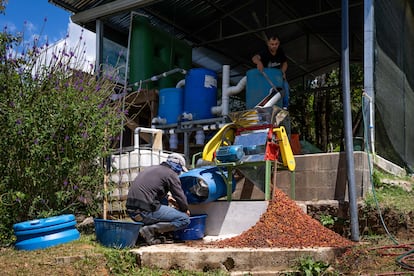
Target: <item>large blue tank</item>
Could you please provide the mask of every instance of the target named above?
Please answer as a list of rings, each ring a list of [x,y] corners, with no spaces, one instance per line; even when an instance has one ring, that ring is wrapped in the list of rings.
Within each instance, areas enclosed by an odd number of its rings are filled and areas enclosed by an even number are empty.
[[[164,88],[159,91],[159,100],[158,117],[166,119],[166,124],[173,124],[178,122],[181,114],[183,113],[183,106],[184,88]]]
[[[206,166],[204,167],[196,168],[184,173],[180,175],[180,178],[183,190],[187,198],[188,204],[197,204],[211,202],[216,200],[222,197],[227,195],[227,185],[226,181],[227,177],[227,170],[224,168],[219,168],[215,166]],[[232,192],[234,192],[236,185],[234,178],[233,177],[232,188]]]
[[[246,100],[246,108],[251,109],[255,107],[260,101],[268,95],[272,87],[263,75],[258,69],[252,69],[247,71]],[[264,71],[276,87],[283,88],[283,77],[282,73],[280,69],[270,68],[265,68]]]
[[[212,118],[211,108],[217,104],[217,76],[216,72],[208,69],[202,68],[195,68],[190,70],[187,74],[185,79],[184,98],[184,112],[192,114],[192,120],[198,120]]]

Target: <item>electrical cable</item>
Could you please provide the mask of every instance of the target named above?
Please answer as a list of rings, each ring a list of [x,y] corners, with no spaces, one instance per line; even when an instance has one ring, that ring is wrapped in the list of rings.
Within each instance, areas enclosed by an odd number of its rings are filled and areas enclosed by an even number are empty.
[[[384,221],[379,205],[375,190],[375,187],[373,179],[373,172],[371,164],[370,156],[371,152],[367,151],[366,150],[368,158],[368,163],[370,175],[370,179],[372,187],[372,191],[377,210],[380,217],[381,223],[388,236],[396,245],[392,247],[392,248],[399,247],[406,247],[409,245],[398,245],[399,243],[395,238],[389,231]],[[398,256],[395,261],[401,268],[409,270],[414,271],[414,265],[409,264],[409,262],[414,263],[414,247],[412,249]],[[363,113],[364,129],[364,133],[365,137],[368,137],[367,130],[366,125],[367,127],[365,112],[361,112]],[[366,144],[365,148],[369,148],[367,139],[365,139]],[[364,111],[364,98],[362,101],[362,108]],[[383,275],[400,275],[398,274],[380,274]],[[390,246],[385,246],[381,248],[391,248]],[[370,101],[373,100],[369,98]],[[398,273],[397,271],[393,273]]]
[[[413,264],[414,264],[414,248],[409,251],[401,255],[396,258],[396,263],[401,267],[408,270],[414,271],[414,265],[412,265],[408,263],[410,262]]]
[[[375,190],[375,185],[373,179],[373,170],[371,165],[371,161],[370,154],[369,150],[366,150],[368,159],[368,164],[370,176],[371,187],[374,200],[381,222],[381,223],[389,238],[396,244],[398,244],[398,242],[395,238],[389,231],[386,225],[385,224],[382,214],[381,209],[380,209],[377,197]],[[367,125],[365,113],[364,99],[362,99],[362,104],[364,127],[364,137],[368,137]],[[365,139],[366,146],[365,147],[366,149],[369,148],[368,142],[367,140],[369,139]]]

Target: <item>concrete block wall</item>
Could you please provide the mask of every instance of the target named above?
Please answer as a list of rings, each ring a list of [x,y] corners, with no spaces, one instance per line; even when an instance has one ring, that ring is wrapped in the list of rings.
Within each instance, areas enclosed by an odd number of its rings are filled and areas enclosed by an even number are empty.
[[[340,153],[327,153],[300,155],[295,155],[296,164],[296,168],[295,172],[290,172],[286,170],[277,171],[276,186],[294,199],[300,201],[333,200],[344,200],[348,201],[348,187],[347,164],[345,151]],[[370,175],[367,152],[357,151],[354,154],[355,181],[356,195],[358,199],[362,199],[371,188],[370,179]]]

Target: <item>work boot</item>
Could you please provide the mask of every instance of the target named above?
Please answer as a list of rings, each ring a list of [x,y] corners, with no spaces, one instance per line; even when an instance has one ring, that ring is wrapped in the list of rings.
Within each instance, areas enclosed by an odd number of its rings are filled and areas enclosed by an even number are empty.
[[[166,241],[166,237],[156,238],[155,235],[156,233],[161,234],[168,232],[174,231],[176,228],[174,225],[168,222],[161,222],[154,224],[145,226],[140,229],[140,233],[141,235],[145,240],[148,245],[153,245],[162,243]]]
[[[162,243],[161,242],[161,240],[155,238],[155,224],[151,225],[147,225],[142,227],[141,228],[139,231],[140,235],[145,239],[145,242],[149,245],[153,245]]]
[[[159,240],[160,238],[161,243],[173,243],[173,238],[172,231],[176,230],[176,227],[172,224],[168,222],[160,222],[154,225],[156,228],[156,232],[160,234],[158,237]],[[170,239],[169,237],[170,235]]]

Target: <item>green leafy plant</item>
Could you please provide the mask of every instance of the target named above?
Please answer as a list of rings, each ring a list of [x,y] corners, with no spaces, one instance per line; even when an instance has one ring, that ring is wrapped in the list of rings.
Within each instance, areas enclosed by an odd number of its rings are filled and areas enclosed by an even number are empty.
[[[296,269],[299,271],[300,275],[312,276],[319,275],[334,275],[334,272],[328,271],[326,270],[331,266],[321,261],[315,261],[312,257],[308,256],[307,257],[303,257],[298,260],[298,263]]]
[[[327,214],[326,216],[326,214],[322,214],[321,216],[320,214],[320,221],[323,226],[333,226],[336,220],[336,218],[331,215]]]
[[[101,72],[99,77],[95,74],[94,65],[87,62],[84,53],[85,46],[81,36],[77,45],[73,49],[64,43],[62,47],[50,47],[47,42],[42,45],[37,37],[31,44],[24,43],[24,37],[8,33],[6,28],[0,35],[0,84],[1,88],[0,103],[0,168],[2,174],[0,181],[0,240],[4,243],[6,239],[12,238],[11,224],[29,219],[67,213],[82,213],[93,216],[101,210],[104,167],[101,160],[109,155],[111,146],[122,131],[122,122],[126,115],[121,100],[112,101],[110,96],[117,92],[116,70]]]

